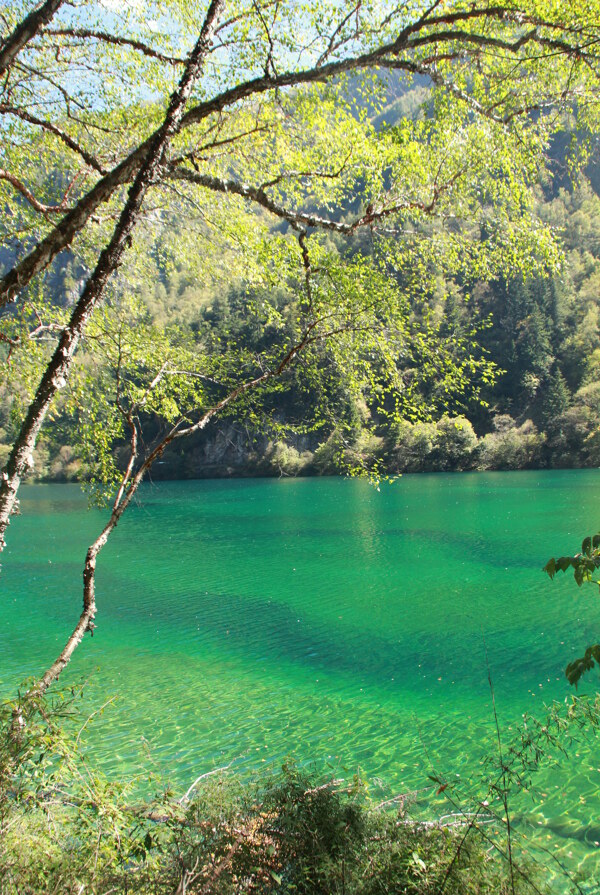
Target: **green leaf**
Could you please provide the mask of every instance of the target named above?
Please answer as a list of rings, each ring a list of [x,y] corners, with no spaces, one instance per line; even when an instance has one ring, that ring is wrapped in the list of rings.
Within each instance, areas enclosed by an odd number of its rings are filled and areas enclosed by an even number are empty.
[[[600,665],[600,644],[595,644],[587,648],[583,656],[574,660],[568,664],[565,670],[565,674],[570,684],[577,686],[579,681],[584,674],[594,668],[596,664]]]

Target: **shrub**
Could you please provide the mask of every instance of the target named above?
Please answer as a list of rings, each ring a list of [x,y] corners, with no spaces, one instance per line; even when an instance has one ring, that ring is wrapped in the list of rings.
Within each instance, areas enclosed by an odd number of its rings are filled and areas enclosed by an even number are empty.
[[[136,801],[134,780],[112,784],[85,763],[78,735],[68,736],[69,699],[37,706],[10,703],[0,707],[3,734],[0,743],[0,892],[4,895],[79,895],[84,892],[147,895],[171,895],[175,893],[229,895],[385,895],[396,892],[405,895],[502,895],[510,890],[504,867],[486,853],[486,844],[470,821],[455,826],[412,822],[393,799],[391,809],[369,803],[361,780],[317,782],[294,767],[284,767],[282,775],[244,784],[233,775],[205,774],[179,799],[166,787],[152,800]],[[516,892],[526,892],[518,875]]]
[[[440,471],[464,470],[472,468],[478,443],[478,439],[471,423],[463,416],[452,418],[444,415],[436,424],[436,445],[431,457]]]
[[[384,453],[384,439],[364,427],[348,436],[344,435],[340,430],[335,430],[326,441],[319,445],[314,454],[314,461],[316,469],[322,474],[339,473],[340,469],[371,472],[379,463]]]
[[[302,474],[311,464],[313,460],[313,455],[311,451],[305,451],[301,452],[293,446],[289,445],[281,441],[277,441],[267,452],[267,458],[274,470],[281,475],[292,476],[297,476]]]
[[[49,474],[52,479],[59,481],[75,481],[78,477],[79,472],[81,468],[81,462],[77,457],[74,448],[69,445],[62,445],[50,465]]]
[[[463,470],[472,468],[475,460],[478,440],[471,423],[463,416],[455,417],[444,416],[436,422],[417,422],[413,424],[404,420],[396,424],[393,435],[395,442],[391,451],[391,464],[396,472],[447,471]]]
[[[543,446],[545,441],[545,436],[539,433],[531,420],[526,420],[519,428],[511,417],[506,414],[495,417],[494,424],[495,431],[486,435],[481,439],[480,448],[480,468],[485,469],[510,470],[524,469],[539,465]]]
[[[435,423],[425,422],[418,422],[413,424],[402,419],[395,427],[393,435],[395,443],[392,448],[391,455],[391,464],[394,472],[416,472],[425,471],[431,468],[431,458],[437,443],[437,431]]]

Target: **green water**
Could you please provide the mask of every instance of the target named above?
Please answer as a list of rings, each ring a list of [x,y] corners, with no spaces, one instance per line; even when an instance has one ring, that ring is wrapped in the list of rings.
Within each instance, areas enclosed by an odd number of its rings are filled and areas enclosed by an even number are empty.
[[[550,580],[539,571],[550,555],[576,548],[583,535],[597,531],[600,471],[581,471],[407,476],[378,490],[363,482],[340,479],[223,481],[147,484],[100,557],[97,579],[98,626],[94,639],[86,638],[66,676],[67,682],[92,675],[88,696],[93,707],[116,693],[120,698],[91,729],[93,756],[113,775],[147,764],[169,775],[182,789],[204,770],[231,763],[242,772],[279,765],[289,757],[347,777],[359,769],[385,793],[425,787],[432,769],[458,780],[479,772],[483,755],[495,752],[495,732],[485,654],[486,646],[504,741],[526,711],[542,713],[544,704],[570,693],[561,671],[569,658],[598,637],[599,604],[594,588],[578,590],[570,578]],[[9,696],[19,680],[42,671],[59,650],[80,611],[82,558],[105,515],[89,511],[76,486],[39,486],[23,489],[22,515],[13,522],[0,580],[0,691]],[[538,773],[535,790],[516,805],[517,833],[525,850],[546,847],[572,868],[599,873],[600,755],[593,740],[573,746],[569,760]],[[451,810],[425,793],[415,810]]]

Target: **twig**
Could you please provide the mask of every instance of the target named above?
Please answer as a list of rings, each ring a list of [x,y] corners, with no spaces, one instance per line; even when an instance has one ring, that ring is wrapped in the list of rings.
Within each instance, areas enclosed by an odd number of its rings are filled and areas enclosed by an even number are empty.
[[[95,711],[90,714],[82,726],[77,735],[75,743],[76,748],[79,744],[80,739],[84,731],[90,722],[94,717],[100,713],[109,705],[116,701],[117,697],[116,695],[111,697],[101,706]]]
[[[190,794],[201,781],[215,774],[228,770],[231,766],[233,762],[231,762],[226,766],[220,767],[204,773],[197,777],[179,801],[179,804],[185,804],[189,799]]]
[[[508,807],[508,794],[506,774],[506,767],[504,761],[500,730],[496,706],[494,686],[493,685],[485,636],[482,630],[485,658],[492,702],[493,714],[496,732],[498,748],[498,754],[501,768],[502,782],[501,796],[505,817],[507,833],[507,849],[510,872],[511,888],[512,895],[515,895],[514,869],[513,865],[511,825],[510,815]]]

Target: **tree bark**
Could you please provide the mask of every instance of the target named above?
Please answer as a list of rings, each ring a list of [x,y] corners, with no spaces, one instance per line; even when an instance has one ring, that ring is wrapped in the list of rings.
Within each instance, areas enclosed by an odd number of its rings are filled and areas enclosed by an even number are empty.
[[[147,472],[173,441],[186,437],[204,429],[217,414],[244,394],[257,388],[273,378],[282,375],[302,350],[315,339],[314,332],[317,322],[313,320],[305,329],[300,340],[289,349],[275,368],[239,385],[209,409],[194,423],[182,429],[176,424],[145,458],[134,475],[133,471],[137,458],[138,434],[132,411],[125,415],[132,432],[130,457],[113,505],[110,519],[99,536],[88,549],[83,570],[83,607],[79,620],[59,656],[30,690],[28,695],[32,700],[42,696],[67,665],[86,632],[94,633],[96,612],[95,591],[95,574],[97,557],[132,500]],[[311,268],[308,254],[305,250],[302,257],[308,288]],[[154,386],[160,379],[160,373],[154,380]]]
[[[400,32],[396,39],[365,53],[301,70],[265,75],[240,83],[193,107],[180,120],[180,128],[196,124],[242,100],[274,90],[329,80],[349,71],[378,67],[422,74],[439,83],[435,65],[416,66],[409,56],[400,59],[401,52],[410,53],[418,48],[431,47],[433,59],[436,45],[464,38],[466,45],[452,55],[459,56],[468,52],[469,43],[476,50],[488,44],[496,46],[498,42],[484,34],[467,34],[452,30],[453,26],[466,21],[509,19],[513,11],[507,7],[501,5],[483,7],[432,18],[427,13]],[[100,204],[107,201],[118,187],[128,183],[140,168],[158,133],[154,133],[98,182],[31,252],[0,280],[0,308],[17,298],[18,293],[64,249],[84,227]],[[554,52],[569,53],[580,52],[579,43],[580,35],[576,33],[554,48]],[[517,53],[522,48],[524,40],[535,43],[537,36],[532,31],[524,38],[501,41],[503,49]],[[486,110],[479,106],[477,114],[486,114]],[[451,85],[446,85],[451,92],[456,92]]]
[[[53,356],[43,376],[14,445],[0,483],[0,552],[5,546],[4,535],[14,508],[21,479],[32,464],[32,455],[38,435],[53,398],[65,382],[70,370],[81,335],[94,309],[102,297],[108,279],[120,264],[141,211],[145,196],[150,186],[158,179],[168,146],[180,125],[184,110],[210,45],[218,15],[225,0],[212,0],[197,42],[189,57],[177,89],[173,94],[162,125],[149,141],[147,153],[128,194],[128,198],[109,243],[100,255],[96,268],[88,280],[69,322],[63,332]]]
[[[45,0],[47,1],[30,13],[13,31],[3,42],[0,48],[0,77],[4,74],[19,52],[30,40],[38,34],[42,27],[50,21],[65,0]]]

